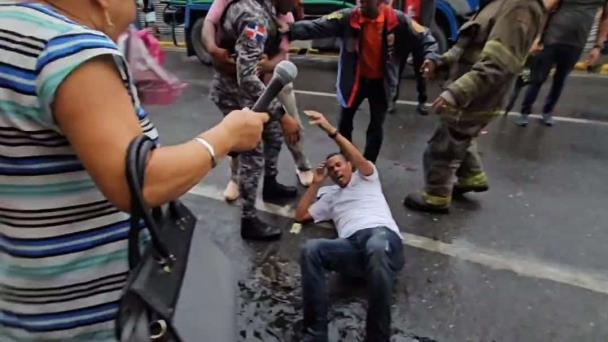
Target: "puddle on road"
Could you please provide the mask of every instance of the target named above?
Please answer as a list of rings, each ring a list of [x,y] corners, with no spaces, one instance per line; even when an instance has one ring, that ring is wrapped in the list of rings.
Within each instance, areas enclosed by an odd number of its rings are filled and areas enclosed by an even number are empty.
[[[238,314],[237,321],[239,329],[239,341],[254,342],[284,342],[301,341],[302,335],[302,317],[300,275],[299,266],[291,261],[281,261],[272,256],[262,258],[263,262],[260,266],[253,266],[247,278],[239,282]],[[363,341],[365,334],[366,300],[360,296],[337,296],[331,293],[329,318],[330,322],[328,328],[330,341]],[[393,326],[393,333],[392,342],[437,342],[432,339],[415,336]]]

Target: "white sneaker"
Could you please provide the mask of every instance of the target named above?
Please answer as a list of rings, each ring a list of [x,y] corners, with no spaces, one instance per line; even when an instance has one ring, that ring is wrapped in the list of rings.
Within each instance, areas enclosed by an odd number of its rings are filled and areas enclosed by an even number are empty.
[[[299,182],[302,186],[307,187],[311,185],[313,180],[313,175],[314,177],[312,170],[307,170],[303,171],[296,168],[296,171]]]
[[[226,187],[225,191],[224,192],[224,197],[226,201],[231,202],[237,200],[240,196],[238,184],[232,180],[230,180]]]

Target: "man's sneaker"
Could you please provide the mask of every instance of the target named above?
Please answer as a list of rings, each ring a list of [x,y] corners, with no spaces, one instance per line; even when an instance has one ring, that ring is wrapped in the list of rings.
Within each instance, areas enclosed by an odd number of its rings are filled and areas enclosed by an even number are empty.
[[[240,196],[238,184],[232,180],[230,180],[226,187],[225,191],[224,192],[224,197],[227,202],[232,202],[238,199]]]
[[[425,104],[423,103],[419,103],[417,106],[416,110],[417,114],[421,115],[422,116],[427,116],[428,114],[428,109],[427,109]]]
[[[542,122],[547,126],[553,126],[554,122],[552,113],[544,113],[542,116]]]
[[[296,187],[286,186],[281,184],[276,181],[276,177],[264,177],[263,194],[263,200],[266,202],[277,203],[277,201],[280,205],[282,201],[295,198],[298,192]]]
[[[459,179],[457,183],[453,186],[453,196],[459,196],[468,192],[484,192],[489,190],[489,186],[487,181],[487,177],[484,171],[476,175],[463,179]]]
[[[250,240],[254,240],[267,241],[276,240],[280,238],[282,234],[280,228],[271,226],[267,224],[262,221],[257,217],[247,218],[243,217],[241,220],[241,235],[243,239]]]
[[[298,179],[299,183],[303,186],[306,187],[310,186],[311,183],[312,185],[313,177],[314,175],[312,170],[301,170],[297,168],[296,167],[296,172]]]
[[[433,213],[440,213],[445,214],[449,213],[450,203],[451,205],[451,197],[436,196],[430,195],[424,192],[415,192],[417,193],[412,193],[406,196],[404,200],[404,205],[409,208],[414,210]]]
[[[518,126],[525,127],[527,126],[529,122],[528,115],[524,114],[521,114],[517,120],[516,119],[516,123]]]

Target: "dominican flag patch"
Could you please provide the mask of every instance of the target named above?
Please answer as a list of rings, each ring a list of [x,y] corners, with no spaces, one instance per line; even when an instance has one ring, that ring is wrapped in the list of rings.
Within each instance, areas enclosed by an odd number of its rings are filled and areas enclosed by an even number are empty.
[[[254,40],[259,44],[263,42],[266,37],[266,30],[264,26],[258,25],[255,23],[248,23],[244,31],[245,34],[249,39]]]

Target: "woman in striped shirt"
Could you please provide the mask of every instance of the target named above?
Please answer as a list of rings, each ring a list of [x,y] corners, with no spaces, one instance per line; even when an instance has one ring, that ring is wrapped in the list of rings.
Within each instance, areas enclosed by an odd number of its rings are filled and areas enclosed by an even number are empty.
[[[143,133],[157,140],[157,132],[140,106],[124,60],[113,43],[135,18],[135,2],[125,0],[84,0],[12,1],[2,0],[0,7],[0,341],[77,341],[114,340],[114,321],[118,302],[127,274],[127,242],[129,195],[124,172],[125,153],[130,140]],[[235,111],[219,124],[198,136],[208,144],[198,139],[178,145],[158,148],[151,156],[147,167],[144,196],[149,205],[156,206],[177,198],[202,179],[212,167],[213,159],[222,157],[230,150],[249,150],[259,142],[266,115]]]

